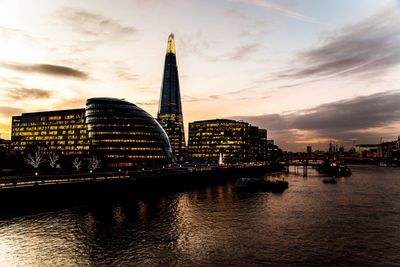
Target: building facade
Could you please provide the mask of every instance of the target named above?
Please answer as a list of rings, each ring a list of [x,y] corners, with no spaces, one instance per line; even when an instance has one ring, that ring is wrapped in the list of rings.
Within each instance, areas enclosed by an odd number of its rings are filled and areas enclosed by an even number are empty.
[[[246,162],[260,160],[266,160],[267,152],[267,131],[251,125],[247,122],[221,119],[211,120],[193,122],[189,124],[189,137],[188,148],[190,160],[194,162],[206,162],[210,163],[217,162],[221,152],[223,155],[226,162]]]
[[[167,164],[172,162],[172,150],[166,133],[156,120],[146,112],[128,101],[111,98],[93,98],[87,100],[86,109],[79,109],[29,113],[24,113],[20,116],[13,116],[12,121],[12,147],[14,155],[25,155],[28,151],[36,146],[44,147],[48,152],[53,151],[65,156],[78,157],[84,159],[94,155],[100,159],[104,168],[127,168],[141,166],[153,167]]]
[[[58,151],[63,155],[87,155],[89,150],[89,142],[87,134],[87,129],[85,123],[85,109],[74,109],[70,110],[65,110],[30,113],[24,113],[20,116],[12,116],[12,128],[11,137],[13,153],[22,155],[33,146],[43,146],[52,151]]]
[[[353,148],[353,156],[357,157],[370,158],[377,158],[378,156],[378,145],[376,144],[362,144],[358,145],[355,145]]]
[[[169,138],[175,159],[180,161],[185,147],[185,140],[183,118],[178,72],[176,60],[176,53],[175,48],[174,35],[171,33],[168,38],[167,50],[165,60],[162,85],[157,119],[166,132]]]
[[[378,154],[379,158],[385,161],[392,161],[399,162],[400,164],[400,135],[397,140],[389,142],[384,142],[378,145]]]
[[[99,157],[110,167],[115,168],[130,167],[147,165],[152,166],[166,164],[172,161],[172,152],[167,135],[163,129],[155,119],[145,111],[128,101],[110,98],[93,98],[87,100],[85,116],[88,132],[88,137],[90,141],[90,153]]]

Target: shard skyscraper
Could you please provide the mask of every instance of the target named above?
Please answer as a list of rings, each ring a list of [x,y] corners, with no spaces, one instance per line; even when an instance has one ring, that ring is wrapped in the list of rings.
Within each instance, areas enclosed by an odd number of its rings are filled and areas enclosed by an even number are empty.
[[[176,61],[176,56],[174,36],[172,32],[168,38],[167,48],[165,60],[163,78],[157,119],[168,135],[175,158],[179,161],[182,159],[183,150],[185,149],[185,140],[183,118],[179,82],[178,71]]]

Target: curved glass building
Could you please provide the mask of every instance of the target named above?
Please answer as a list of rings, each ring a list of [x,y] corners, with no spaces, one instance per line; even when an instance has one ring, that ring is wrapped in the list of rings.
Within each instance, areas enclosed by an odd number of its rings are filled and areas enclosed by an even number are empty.
[[[111,98],[92,98],[87,100],[85,114],[85,120],[88,132],[88,137],[90,141],[90,153],[102,159],[103,165],[105,164],[110,168],[118,168],[140,166],[147,165],[151,167],[168,163],[172,161],[172,151],[170,143],[166,133],[160,125],[153,117],[143,110],[130,102],[123,100]]]

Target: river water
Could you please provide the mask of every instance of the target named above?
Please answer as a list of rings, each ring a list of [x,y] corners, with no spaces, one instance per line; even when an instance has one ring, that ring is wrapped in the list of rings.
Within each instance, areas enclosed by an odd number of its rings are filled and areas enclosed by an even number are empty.
[[[339,179],[337,184],[323,184],[321,176],[311,170],[307,178],[293,174],[285,174],[285,179],[289,181],[289,189],[282,194],[270,193],[250,193],[236,192],[233,184],[200,188],[185,192],[178,192],[120,200],[112,199],[87,203],[72,207],[62,207],[46,210],[17,212],[13,214],[0,214],[0,266],[152,266],[156,265],[203,266],[400,266],[400,168],[385,168],[374,166],[351,166],[353,173],[351,177]]]

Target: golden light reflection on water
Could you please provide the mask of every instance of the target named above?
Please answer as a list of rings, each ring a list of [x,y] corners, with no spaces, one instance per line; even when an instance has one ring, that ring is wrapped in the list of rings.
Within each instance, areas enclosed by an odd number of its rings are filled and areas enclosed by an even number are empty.
[[[94,236],[95,220],[93,215],[91,212],[87,212],[89,213],[85,214],[83,219],[84,229],[88,237],[92,239]]]
[[[381,174],[383,169],[376,169],[373,173],[365,172],[360,176],[360,169],[350,178],[338,178],[338,185],[322,184],[323,177],[310,170],[309,180],[289,173],[287,177],[291,187],[282,194],[263,192],[256,193],[236,192],[233,184],[195,189],[186,192],[172,193],[166,196],[155,196],[103,204],[41,213],[9,219],[0,219],[0,266],[104,266],[186,265],[207,266],[240,263],[244,266],[256,258],[263,263],[269,263],[273,259],[285,266],[286,259],[302,260],[303,254],[306,260],[314,259],[313,264],[324,259],[313,257],[323,248],[329,248],[329,252],[340,253],[344,241],[353,247],[359,248],[361,257],[366,249],[377,257],[376,247],[386,246],[391,258],[398,260],[394,245],[398,243],[398,201],[400,182],[397,178],[400,171]],[[378,214],[392,218],[397,220],[383,220]],[[382,183],[382,179],[388,179],[388,183]],[[375,266],[372,261],[365,265]],[[333,260],[331,254],[325,256]]]
[[[113,217],[114,221],[117,226],[120,226],[124,223],[125,219],[125,215],[121,206],[117,206],[113,208]]]
[[[144,201],[143,200],[139,200],[138,203],[138,214],[141,221],[146,222],[146,205]]]

